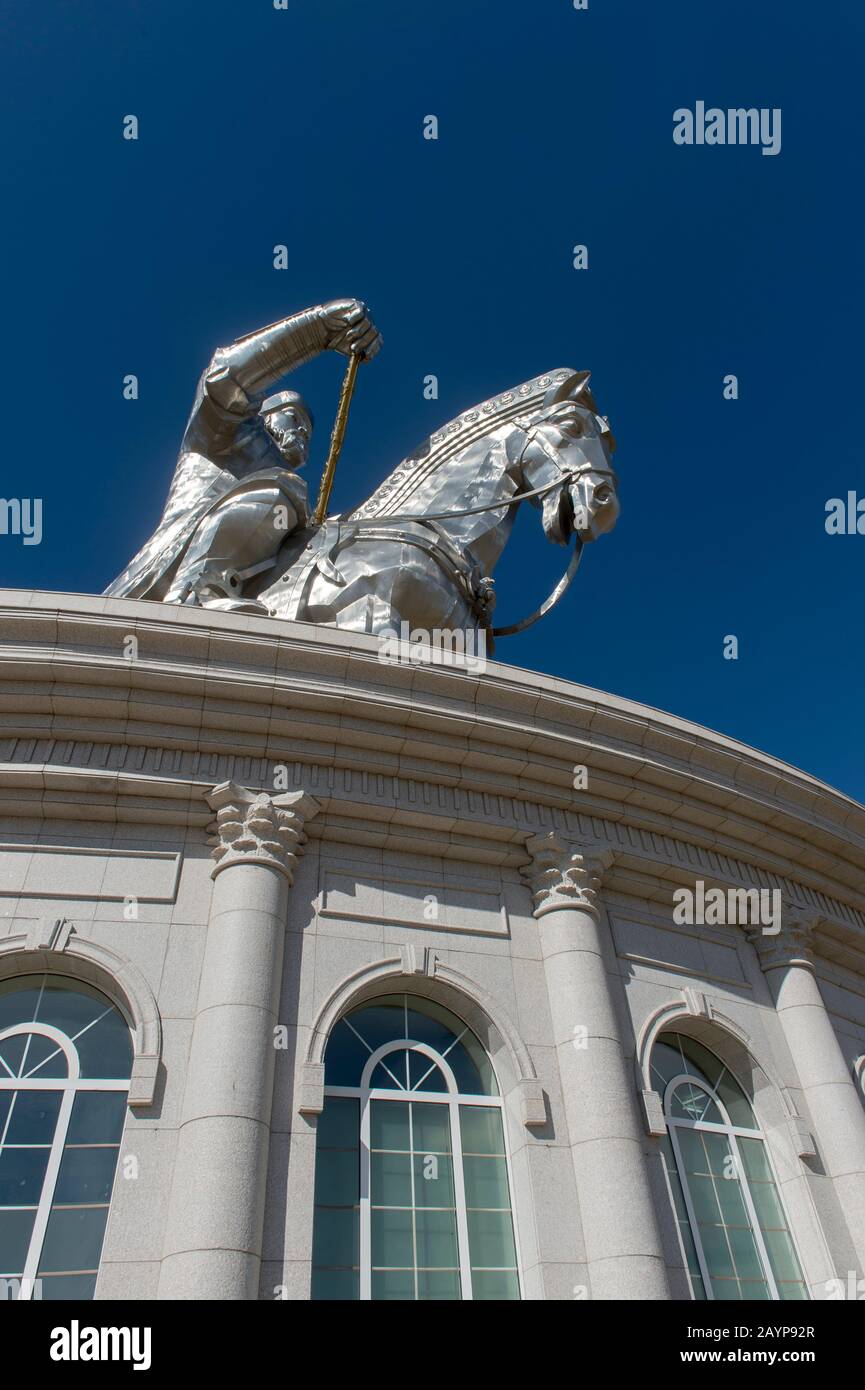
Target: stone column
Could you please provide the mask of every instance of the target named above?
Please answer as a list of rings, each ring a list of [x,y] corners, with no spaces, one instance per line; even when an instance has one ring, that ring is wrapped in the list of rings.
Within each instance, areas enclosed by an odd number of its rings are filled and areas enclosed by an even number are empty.
[[[320,809],[314,798],[300,791],[272,797],[227,782],[215,788],[207,799],[217,813],[213,896],[189,1058],[158,1292],[159,1299],[254,1299],[258,1297],[275,1054],[273,1033],[278,1021],[288,893],[296,860],[305,842],[304,823]]]
[[[813,964],[813,937],[820,917],[807,910],[783,900],[780,931],[774,935],[755,930],[746,933],[755,948],[769,986],[814,1127],[817,1148],[826,1172],[831,1176],[859,1264],[858,1277],[865,1271],[865,1116],[851,1070],[847,1065],[822,997]]]
[[[602,877],[612,860],[612,852],[601,846],[568,844],[554,832],[529,838],[526,846],[533,863],[525,870],[534,892],[555,1039],[593,1299],[657,1300],[670,1298],[661,1238],[651,1190],[632,1067],[629,1063],[604,959],[603,942],[608,933],[597,895]]]

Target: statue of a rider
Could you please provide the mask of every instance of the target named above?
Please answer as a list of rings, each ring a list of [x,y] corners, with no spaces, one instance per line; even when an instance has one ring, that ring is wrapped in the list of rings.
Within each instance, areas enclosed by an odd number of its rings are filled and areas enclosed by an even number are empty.
[[[309,408],[297,391],[284,390],[268,395],[282,378],[326,350],[372,358],[382,345],[380,336],[363,302],[341,298],[301,312],[217,350],[200,380],[163,515],[157,529],[119,577],[104,592],[109,595],[266,613],[264,606],[243,596],[245,582],[270,567],[287,536],[308,524],[309,512],[306,484],[297,474],[307,461],[313,421]]]

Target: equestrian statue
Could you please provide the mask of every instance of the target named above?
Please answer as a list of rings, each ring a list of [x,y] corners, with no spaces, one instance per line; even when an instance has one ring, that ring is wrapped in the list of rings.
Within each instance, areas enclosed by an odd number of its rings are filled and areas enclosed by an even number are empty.
[[[613,529],[619,512],[613,438],[607,418],[599,415],[585,370],[557,369],[531,379],[462,413],[404,458],[370,498],[351,512],[328,514],[327,507],[359,365],[376,357],[382,339],[364,303],[340,298],[289,317],[217,350],[199,383],[165,508],[157,529],[105,594],[258,614],[378,635],[408,630],[483,630],[490,638],[523,630],[559,601],[575,574],[584,544]],[[567,570],[548,598],[533,614],[506,626],[493,626],[494,570],[512,532],[517,510],[524,501],[539,509],[545,537],[558,545],[574,544]],[[317,505],[312,510],[299,471],[307,463],[314,418],[298,391],[277,388],[289,373],[328,349],[342,353],[348,362]]]

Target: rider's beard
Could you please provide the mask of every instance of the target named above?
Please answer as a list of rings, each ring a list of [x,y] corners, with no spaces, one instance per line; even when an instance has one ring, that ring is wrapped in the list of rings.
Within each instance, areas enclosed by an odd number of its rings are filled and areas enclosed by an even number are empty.
[[[296,444],[292,444],[284,448],[282,446],[279,450],[284,467],[290,470],[297,471],[304,467],[307,460],[305,451],[298,448]]]

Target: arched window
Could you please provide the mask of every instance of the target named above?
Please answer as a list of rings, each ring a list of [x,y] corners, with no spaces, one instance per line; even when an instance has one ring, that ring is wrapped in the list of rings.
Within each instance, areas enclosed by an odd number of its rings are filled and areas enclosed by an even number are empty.
[[[694,1297],[699,1300],[801,1300],[809,1297],[781,1202],[766,1145],[745,1092],[721,1060],[694,1039],[674,1032],[661,1033],[651,1053],[654,1087],[662,1094],[668,1133],[664,1148],[668,1177]]]
[[[0,1285],[9,1297],[86,1300],[93,1297],[124,1121],[132,1062],[131,1029],[115,1006],[97,990],[78,981],[46,975],[20,977],[0,982]]]
[[[325,1105],[318,1121],[312,1298],[321,1299],[421,1300],[520,1299],[520,1290],[500,1096],[489,1057],[470,1029],[446,1009],[417,996],[393,995],[359,1007],[335,1024],[325,1053]]]

